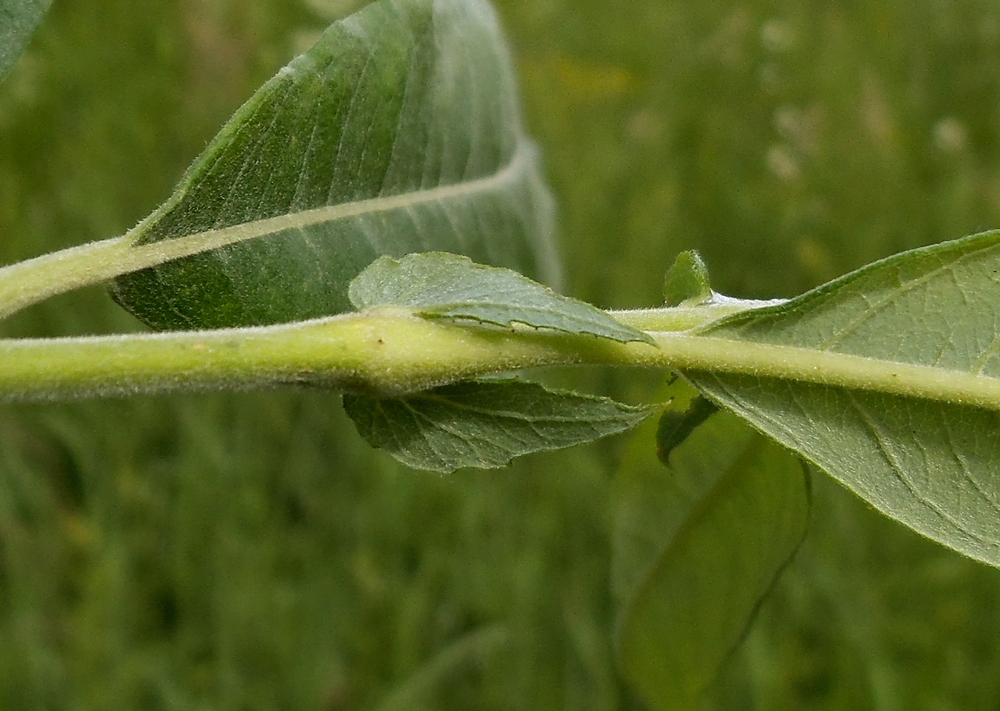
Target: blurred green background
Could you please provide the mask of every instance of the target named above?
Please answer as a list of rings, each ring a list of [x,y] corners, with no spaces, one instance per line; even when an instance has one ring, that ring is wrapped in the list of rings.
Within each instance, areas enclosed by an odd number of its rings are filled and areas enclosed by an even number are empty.
[[[614,608],[609,583],[619,462],[633,471],[656,468],[650,431],[561,453],[528,457],[505,470],[440,476],[406,470],[360,443],[334,395],[282,392],[147,398],[77,404],[0,406],[0,709],[300,710],[395,709],[641,709],[616,672],[612,651]],[[610,308],[657,305],[664,270],[681,249],[700,249],[721,292],[748,297],[789,296],[891,252],[1000,226],[1000,6],[985,0],[760,0],[721,2],[714,0],[504,0],[498,2],[520,71],[527,122],[542,148],[558,204],[568,292]],[[363,3],[328,0],[57,0],[28,52],[0,88],[0,264],[123,232],[154,208],[230,113],[327,23]],[[822,476],[815,476],[815,516],[808,540],[780,581],[707,709],[1000,709],[1000,572],[961,558],[884,519]],[[41,304],[0,325],[2,336],[36,336],[138,330],[138,325],[97,288]],[[593,372],[574,379],[591,390],[641,402],[660,388],[661,374]]]

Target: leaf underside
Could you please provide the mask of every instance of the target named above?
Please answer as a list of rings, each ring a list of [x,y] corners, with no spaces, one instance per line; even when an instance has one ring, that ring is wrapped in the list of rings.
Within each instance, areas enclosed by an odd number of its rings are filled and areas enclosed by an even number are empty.
[[[756,377],[689,372],[685,374],[704,393],[826,471],[879,510],[923,534],[970,557],[1000,566],[1000,413],[969,406]],[[790,345],[1000,378],[1000,232],[991,232],[906,253],[878,262],[780,306],[742,314],[719,322],[703,332],[708,335],[758,343]]]
[[[473,321],[507,327],[514,323],[578,334],[585,333],[622,342],[637,341],[652,343],[651,337],[643,332],[617,322],[605,312],[587,303],[560,295],[512,270],[475,264],[468,258],[445,253],[411,254],[398,260],[383,256],[366,268],[350,285],[349,296],[353,305],[360,310],[380,306],[403,306],[412,308],[423,317]]]
[[[630,429],[657,410],[652,407],[633,407],[605,398],[551,390],[540,385],[514,380],[465,381],[400,398],[381,399],[349,394],[344,396],[344,407],[364,439],[374,447],[382,449],[410,467],[449,473],[461,467],[494,468],[504,466],[517,456],[572,446]]]
[[[379,255],[439,250],[464,254],[479,262],[506,266],[551,283],[559,277],[551,239],[551,200],[541,180],[534,148],[521,132],[512,67],[493,12],[485,0],[382,0],[331,26],[311,49],[277,73],[232,118],[184,176],[172,197],[130,234],[137,245],[186,237],[204,240],[223,239],[232,243],[116,279],[111,290],[117,301],[142,320],[159,329],[231,327],[294,321],[349,311],[348,282]]]
[[[808,525],[810,504],[808,479],[802,465],[793,454],[749,428],[730,412],[718,412],[676,447],[668,470],[625,483],[628,493],[620,510],[616,546],[615,587],[620,603],[617,641],[619,660],[626,678],[656,711],[684,711],[700,707],[701,698],[744,636],[763,598],[801,543]]]

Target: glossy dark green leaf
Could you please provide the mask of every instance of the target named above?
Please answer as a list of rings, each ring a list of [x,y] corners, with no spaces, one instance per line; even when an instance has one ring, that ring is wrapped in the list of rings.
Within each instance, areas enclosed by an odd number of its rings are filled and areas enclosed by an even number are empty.
[[[693,373],[687,375],[703,392],[829,473],[879,510],[924,535],[978,560],[1000,566],[1000,412],[983,407],[759,377]],[[704,334],[739,341],[849,354],[895,363],[929,366],[928,380],[942,381],[970,374],[981,377],[984,387],[1000,375],[1000,232],[992,232],[897,255],[831,282],[784,305],[749,312],[715,323]]]
[[[670,470],[630,483],[630,494],[622,504],[615,554],[615,588],[620,603],[617,640],[619,659],[624,675],[653,710],[683,711],[700,708],[701,699],[745,634],[760,603],[801,542],[807,528],[809,516],[809,486],[805,470],[793,454],[750,429],[731,413],[721,412],[712,416],[675,450]]]
[[[32,34],[51,3],[51,0],[0,0],[0,80],[4,77],[20,56]]]
[[[398,260],[382,256],[362,272],[350,285],[349,296],[352,303],[358,309],[392,305],[410,307],[423,317],[465,320],[507,326],[517,323],[572,333],[585,333],[622,342],[637,341],[652,343],[652,339],[643,332],[617,322],[606,313],[586,303],[560,295],[512,270],[476,264],[465,257],[444,253],[411,254]]]
[[[664,285],[664,297],[666,306],[695,305],[711,300],[712,295],[707,268],[699,253],[695,251],[686,251],[680,253],[666,275]]]
[[[351,279],[379,255],[439,250],[465,254],[479,262],[507,266],[550,283],[558,278],[550,234],[550,198],[541,180],[535,150],[521,130],[512,67],[493,12],[485,0],[382,0],[331,26],[311,49],[277,73],[234,116],[191,167],[169,200],[129,235],[136,245],[185,240],[199,253],[116,279],[112,292],[119,303],[155,328],[208,328],[287,322],[348,311],[347,287]]]
[[[402,398],[380,399],[357,395],[344,395],[344,407],[363,438],[374,447],[382,449],[408,466],[419,469],[450,472],[462,467],[494,468],[504,466],[517,456],[572,446],[630,429],[656,411],[656,407],[633,407],[605,398],[547,389],[540,385],[514,380],[484,380],[448,385]]]

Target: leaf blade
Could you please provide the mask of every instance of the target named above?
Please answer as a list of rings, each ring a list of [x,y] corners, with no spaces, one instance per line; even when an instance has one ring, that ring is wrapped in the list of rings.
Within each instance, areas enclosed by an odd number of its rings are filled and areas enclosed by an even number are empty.
[[[809,523],[809,479],[794,455],[751,430],[730,412],[716,413],[675,450],[671,468],[651,481],[635,482],[620,514],[616,557],[626,556],[629,539],[644,539],[645,557],[633,557],[627,568],[617,567],[617,592],[620,602],[617,638],[619,657],[624,673],[651,707],[663,711],[695,708],[746,631],[760,603],[799,546]],[[623,525],[642,528],[624,535]]]
[[[1000,485],[993,474],[993,463],[1000,460],[1000,413],[977,407],[826,386],[792,383],[761,377],[688,372],[697,388],[812,462],[887,515],[926,536],[977,560],[1000,566],[1000,532],[996,523],[1000,508]],[[996,307],[998,291],[994,275],[1000,270],[1000,233],[991,232],[890,257],[823,286],[783,305],[728,318],[705,330],[706,335],[764,344],[787,345],[936,368],[943,372],[972,373],[991,379],[1000,375]]]
[[[485,0],[382,0],[331,26],[313,48],[277,73],[232,118],[184,176],[172,197],[129,236],[137,248],[162,243],[165,252],[183,243],[190,256],[116,279],[112,291],[119,303],[156,328],[212,328],[287,322],[347,311],[347,283],[379,254],[402,254],[436,248],[468,254],[481,261],[507,265],[554,282],[558,277],[551,237],[551,200],[542,182],[534,149],[521,130],[512,67],[495,18]]]
[[[583,302],[560,295],[512,270],[476,264],[466,257],[443,253],[410,254],[398,260],[383,256],[371,264],[351,284],[348,297],[358,310],[382,306],[401,306],[413,308],[417,314],[429,318],[476,321],[505,327],[520,323],[536,328],[546,328],[576,334],[584,333],[621,342],[653,342],[648,334],[618,322],[603,311]]]
[[[502,467],[518,456],[572,446],[629,429],[654,412],[656,407],[632,407],[604,398],[548,389],[536,384],[512,380],[467,381],[400,398],[378,399],[360,395],[344,395],[344,407],[364,439],[410,467],[447,473],[463,467],[492,468]]]

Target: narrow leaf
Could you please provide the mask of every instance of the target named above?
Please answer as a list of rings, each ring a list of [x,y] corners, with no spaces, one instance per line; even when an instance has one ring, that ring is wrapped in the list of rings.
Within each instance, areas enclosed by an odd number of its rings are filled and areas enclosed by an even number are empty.
[[[953,400],[924,398],[918,383],[912,396],[880,394],[863,389],[807,384],[767,377],[687,372],[697,388],[817,465],[884,513],[939,542],[976,559],[1000,566],[1000,411]],[[928,366],[927,388],[975,375],[981,393],[997,387],[1000,369],[1000,232],[992,232],[897,255],[834,281],[781,306],[749,312],[715,323],[703,335],[734,340],[733,349],[746,342],[854,355],[904,368],[908,365]]]
[[[485,0],[382,0],[331,26],[311,49],[277,73],[234,116],[191,167],[169,200],[129,234],[136,249],[151,248],[163,264],[117,279],[112,294],[124,307],[155,328],[214,328],[287,322],[348,311],[348,282],[379,255],[439,250],[465,254],[480,262],[507,266],[549,282],[558,279],[551,238],[551,201],[539,174],[535,150],[521,130],[511,63],[494,14]]]
[[[603,311],[583,302],[560,295],[512,270],[475,264],[469,258],[443,253],[411,254],[399,260],[381,256],[351,283],[349,294],[351,302],[359,309],[391,305],[413,307],[419,315],[430,318],[462,319],[509,327],[515,322],[538,328],[546,328],[572,333],[586,333],[623,342],[633,341],[654,342],[645,332],[618,323]]]
[[[51,3],[51,0],[0,0],[0,78],[1,80],[17,61],[38,24]]]
[[[665,304],[670,307],[684,305],[691,306],[710,301],[713,295],[711,290],[707,268],[699,253],[695,251],[680,252],[665,278],[664,289]]]
[[[675,450],[670,471],[659,479],[634,487],[632,501],[626,501],[618,527],[642,528],[617,535],[615,555],[630,560],[628,569],[617,565],[617,591],[621,601],[617,639],[620,664],[627,679],[654,710],[667,711],[695,709],[748,628],[759,605],[803,539],[809,519],[809,486],[803,466],[791,453],[749,429],[729,412],[714,415]],[[622,547],[639,537],[657,542],[643,547],[647,557],[631,555]]]
[[[402,398],[380,399],[356,395],[344,395],[344,407],[363,438],[374,447],[382,449],[406,465],[419,469],[450,472],[462,467],[494,468],[503,466],[516,457],[534,452],[559,449],[590,441],[631,428],[656,411],[656,407],[633,407],[604,398],[547,389],[539,385],[515,380],[492,380],[465,382],[441,387]]]

